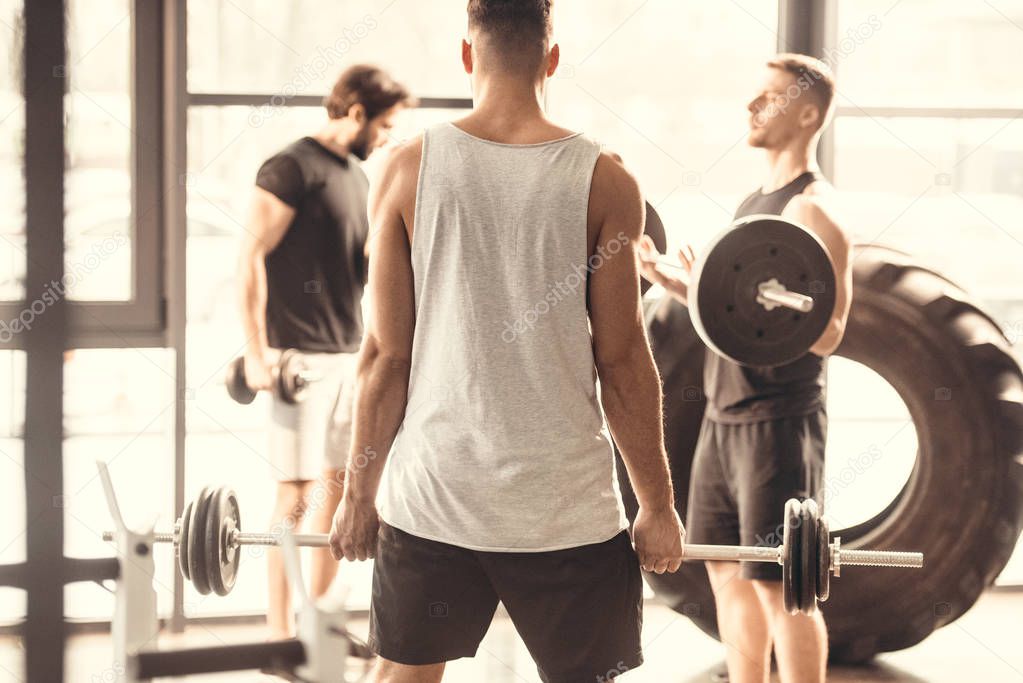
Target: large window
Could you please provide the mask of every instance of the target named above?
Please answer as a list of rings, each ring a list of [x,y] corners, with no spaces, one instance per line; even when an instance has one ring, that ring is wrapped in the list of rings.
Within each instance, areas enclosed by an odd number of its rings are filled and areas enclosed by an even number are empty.
[[[649,201],[658,209],[667,229],[670,247],[687,241],[699,246],[728,225],[741,198],[759,185],[765,161],[747,147],[747,103],[756,92],[766,59],[774,52],[777,41],[778,3],[757,1],[649,3],[638,1],[594,0],[586,3],[556,3],[555,32],[562,49],[562,65],[550,89],[550,111],[555,118],[592,136],[623,157],[625,164],[636,174]]]
[[[1020,287],[1019,262],[1023,255],[1023,127],[1023,97],[1013,56],[1023,42],[1023,4],[1003,0],[969,3],[946,0],[839,0],[836,32],[829,55],[838,75],[838,113],[834,126],[834,179],[841,192],[844,213],[859,240],[890,245],[903,250],[955,280],[979,299],[1002,324],[1014,343],[1019,342],[1023,328],[1023,291]],[[885,470],[885,481],[905,481],[904,471],[916,452],[904,428],[871,474]],[[893,496],[868,482],[857,481],[849,498],[874,499]],[[1019,583],[1023,578],[1023,552],[1018,552],[999,581]],[[901,427],[896,406],[889,416],[893,434]]]
[[[163,282],[160,258],[161,222],[161,154],[159,95],[160,58],[152,48],[152,37],[158,27],[159,6],[128,0],[67,1],[67,63],[52,67],[52,77],[63,85],[66,116],[65,235],[65,276],[51,286],[51,294],[68,298],[72,340],[90,346],[162,345],[163,341]],[[0,76],[0,179],[3,187],[0,219],[0,348],[20,346],[18,333],[32,326],[42,300],[19,304],[25,293],[24,181],[21,166],[24,131],[24,101],[20,92],[21,72],[20,3],[4,0],[0,2],[0,37],[7,67]]]
[[[270,399],[261,395],[253,405],[240,406],[229,400],[222,381],[227,364],[244,350],[245,340],[237,315],[235,271],[240,240],[245,231],[256,171],[264,160],[298,138],[315,133],[327,120],[319,101],[347,65],[367,61],[388,69],[420,97],[463,98],[469,95],[468,79],[460,69],[459,44],[464,32],[464,5],[450,5],[447,10],[423,3],[390,8],[388,2],[325,5],[318,2],[283,4],[194,0],[188,4],[189,88],[187,200],[187,423],[185,496],[191,499],[204,484],[228,483],[238,491],[248,527],[267,526],[275,494],[266,436]],[[266,571],[244,571],[230,597],[202,599],[186,584],[185,615],[265,612]],[[457,116],[459,109],[419,109],[403,112],[392,135],[396,142],[416,134],[428,125]],[[355,587],[351,600],[354,607],[369,606],[368,564],[357,564],[341,570]],[[262,565],[264,554],[259,548],[244,552],[244,563]],[[363,166],[371,177],[380,157],[374,157]],[[234,96],[256,96],[242,105]]]
[[[1,0],[0,5],[0,51],[3,55],[5,67],[0,70],[0,301],[16,301],[24,297],[25,257],[25,191],[22,159],[24,148],[24,102],[22,94],[23,69],[22,48],[24,33],[21,1]],[[25,560],[26,509],[25,504],[24,427],[25,355],[17,351],[0,351],[0,485],[0,519],[6,520],[0,527],[0,564],[14,564]],[[0,623],[14,622],[25,616],[25,592],[18,590],[0,587]],[[20,671],[22,663],[2,661],[0,675]],[[0,341],[11,333],[0,325]]]
[[[25,354],[18,351],[0,351],[0,378],[12,388],[0,395],[0,517],[4,522],[0,527],[0,565],[17,563],[25,560],[25,537],[26,527],[24,449],[24,403],[21,399],[25,390]],[[0,623],[12,622],[24,615],[24,593],[7,589],[0,588]]]
[[[465,32],[465,2],[395,2],[391,0],[372,0],[360,2],[324,2],[320,0],[300,0],[284,3],[269,3],[258,0],[192,0],[188,6],[189,90],[195,93],[260,93],[285,95],[321,95],[328,92],[340,70],[350,63],[371,62],[389,70],[412,85],[419,96],[468,97],[468,81],[459,68],[460,42]]]
[[[130,50],[131,26],[129,0],[73,1],[69,4],[69,26],[70,36],[67,72],[68,82],[65,104],[67,115],[66,237],[65,270],[72,278],[67,289],[70,300],[129,301],[133,293],[131,248],[133,237],[131,194],[132,123]]]
[[[157,517],[160,529],[173,528],[173,420],[174,398],[173,353],[163,349],[68,350],[65,355],[64,378],[64,493],[55,503],[64,508],[65,554],[76,557],[109,557],[114,545],[102,542],[102,532],[113,528],[96,467],[97,459],[108,463],[123,514],[131,527],[142,528]],[[107,619],[114,609],[113,595],[94,584],[77,583],[68,585],[65,592],[65,614],[70,618]],[[169,616],[172,606],[174,578],[173,547],[161,544],[154,549],[157,571],[154,581],[160,614]]]
[[[2,0],[0,4],[0,52],[3,56],[5,67],[0,70],[0,301],[17,301],[24,297],[25,257],[24,206],[25,199],[24,180],[21,161],[24,147],[24,102],[22,94],[22,51],[23,31],[20,1]]]

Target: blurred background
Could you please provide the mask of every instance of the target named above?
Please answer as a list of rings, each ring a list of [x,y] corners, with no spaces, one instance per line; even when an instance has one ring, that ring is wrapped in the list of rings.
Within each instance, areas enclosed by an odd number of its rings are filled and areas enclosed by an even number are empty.
[[[244,349],[235,307],[234,268],[257,168],[271,153],[318,128],[326,116],[318,102],[345,66],[366,60],[383,66],[435,106],[402,113],[395,143],[433,123],[462,116],[472,94],[459,62],[466,3],[401,0],[189,0],[170,12],[176,44],[185,48],[175,83],[161,83],[161,39],[144,31],[159,24],[133,0],[69,0],[67,6],[65,244],[74,349],[65,353],[63,409],[65,553],[83,558],[110,554],[100,535],[110,524],[94,462],[109,462],[125,515],[137,524],[158,516],[162,527],[173,523],[176,500],[189,499],[206,483],[229,483],[239,495],[249,529],[269,518],[273,494],[264,429],[269,406],[264,396],[248,407],[230,402],[222,382],[226,364]],[[1023,40],[1023,3],[1019,0],[838,0],[828,47],[838,79],[838,114],[825,140],[822,164],[841,192],[843,216],[860,241],[880,242],[907,251],[958,282],[992,312],[1015,343],[1023,336],[1023,123],[1018,58]],[[666,223],[670,245],[705,242],[729,223],[736,204],[762,182],[764,159],[746,146],[746,104],[757,91],[764,61],[779,48],[779,3],[762,0],[569,0],[556,3],[555,35],[562,48],[562,66],[548,89],[548,112],[562,125],[588,133],[621,155]],[[828,480],[840,492],[828,501],[833,528],[852,526],[883,510],[905,484],[916,456],[916,435],[904,403],[879,375],[850,361],[835,359],[830,373]],[[0,301],[16,307],[26,291],[22,0],[0,0],[0,267]],[[25,355],[0,333],[0,564],[25,561],[24,443]],[[231,596],[210,600],[175,582],[169,545],[157,549],[159,614],[180,624],[216,617],[264,613],[266,571],[243,571]],[[113,597],[96,585],[70,584],[65,593],[65,614],[84,623],[110,619]],[[0,587],[0,623],[14,624],[25,616],[24,592]],[[351,582],[353,607],[369,605],[368,564],[341,568]],[[160,182],[162,152],[183,156],[188,172]],[[169,150],[160,123],[168,86],[176,96]],[[998,583],[1023,585],[1023,558],[1018,551]],[[178,201],[186,216],[178,226],[162,222],[162,201]],[[874,454],[875,465],[847,480],[841,474],[864,453]],[[247,550],[242,564],[263,564],[259,552]]]

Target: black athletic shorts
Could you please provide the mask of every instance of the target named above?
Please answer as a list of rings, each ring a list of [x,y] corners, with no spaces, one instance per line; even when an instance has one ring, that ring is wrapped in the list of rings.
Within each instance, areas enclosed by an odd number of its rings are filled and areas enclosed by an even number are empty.
[[[704,419],[694,456],[685,524],[688,542],[696,544],[750,545],[772,547],[781,545],[783,533],[784,505],[789,498],[818,498],[823,478],[827,424],[826,413],[820,411],[812,414],[744,424],[726,424]],[[743,562],[740,575],[745,579],[781,580],[781,566],[772,563]]]
[[[479,552],[418,537],[381,523],[373,576],[369,644],[384,659],[408,665],[427,665],[474,655],[492,620],[499,601],[504,604],[515,627],[532,656],[543,682],[607,681],[642,664],[641,642],[642,608],[642,583],[639,562],[627,530],[606,542],[550,552]]]

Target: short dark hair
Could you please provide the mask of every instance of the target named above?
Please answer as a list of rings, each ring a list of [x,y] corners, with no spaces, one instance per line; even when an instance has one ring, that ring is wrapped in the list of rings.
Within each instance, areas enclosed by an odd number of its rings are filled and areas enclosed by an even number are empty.
[[[468,0],[468,23],[470,31],[478,31],[485,35],[487,43],[499,51],[502,58],[502,63],[515,70],[532,71],[540,67],[553,27],[551,15],[552,0]]]
[[[367,118],[372,119],[397,105],[415,106],[416,100],[404,86],[393,79],[388,73],[373,65],[360,64],[349,67],[340,76],[329,95],[325,98],[324,104],[331,119],[343,118],[354,104],[362,104],[365,109]]]
[[[823,126],[832,107],[835,95],[836,85],[834,74],[828,65],[820,60],[806,55],[793,53],[780,53],[767,62],[767,66],[782,70],[794,76],[799,87],[810,95],[818,105],[821,113],[821,121]]]

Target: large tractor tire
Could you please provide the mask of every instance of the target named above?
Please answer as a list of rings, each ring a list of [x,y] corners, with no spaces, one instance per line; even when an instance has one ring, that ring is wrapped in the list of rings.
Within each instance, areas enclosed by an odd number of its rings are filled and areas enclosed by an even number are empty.
[[[864,662],[878,653],[908,648],[965,613],[1005,567],[1016,545],[1023,522],[1023,374],[999,325],[958,287],[943,276],[917,264],[905,254],[875,245],[857,246],[854,263],[854,301],[845,338],[836,354],[867,366],[889,382],[907,405],[918,435],[919,451],[911,476],[896,500],[871,520],[840,532],[843,548],[911,549],[925,553],[925,569],[912,571],[849,567],[831,584],[831,598],[822,606],[829,629],[831,658],[837,662]],[[665,399],[665,435],[679,511],[684,518],[693,452],[703,411],[702,376],[704,348],[692,328],[685,307],[665,297],[648,316],[651,345],[663,379]],[[658,597],[693,621],[708,634],[718,637],[713,597],[702,563],[691,563],[674,575],[646,575]],[[633,515],[636,501],[620,466],[627,507]]]

